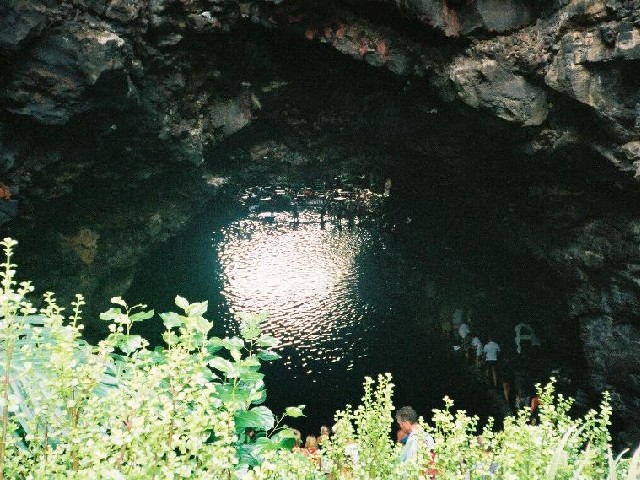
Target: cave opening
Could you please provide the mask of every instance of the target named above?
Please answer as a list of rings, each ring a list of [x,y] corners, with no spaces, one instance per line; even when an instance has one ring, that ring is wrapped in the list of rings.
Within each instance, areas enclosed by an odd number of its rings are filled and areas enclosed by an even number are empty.
[[[16,199],[0,204],[4,232],[21,240],[16,259],[27,277],[68,299],[79,290],[91,300],[86,337],[95,340],[105,333],[96,313],[107,309],[110,296],[122,294],[164,311],[178,292],[194,300],[209,299],[213,316],[232,321],[219,252],[242,237],[231,235],[244,225],[284,243],[279,249],[294,245],[358,246],[339,262],[355,266],[344,289],[354,295],[357,314],[339,321],[367,325],[366,350],[332,400],[322,396],[336,388],[331,374],[299,389],[308,355],[274,370],[271,399],[278,405],[316,401],[311,422],[330,421],[317,405],[322,398],[333,410],[358,399],[361,376],[390,368],[397,379],[399,402],[412,403],[426,397],[425,412],[448,393],[475,412],[490,413],[492,399],[482,377],[463,370],[441,327],[459,307],[471,312],[471,327],[483,335],[493,333],[505,350],[514,350],[513,328],[520,320],[531,324],[541,338],[545,361],[527,377],[528,384],[559,368],[570,382],[567,392],[588,391],[592,403],[600,390],[613,389],[626,398],[615,406],[632,419],[640,388],[637,348],[638,290],[638,189],[633,175],[637,166],[637,65],[630,22],[618,25],[625,50],[613,50],[617,32],[608,24],[609,43],[604,53],[596,48],[603,33],[587,31],[601,19],[570,11],[565,26],[554,32],[554,11],[566,8],[547,2],[525,2],[523,15],[531,20],[522,30],[520,20],[498,33],[479,20],[476,3],[448,2],[464,15],[429,20],[393,7],[346,0],[321,7],[310,1],[302,6],[227,11],[233,27],[204,28],[215,19],[175,3],[164,12],[133,11],[131,30],[102,9],[66,6],[60,17],[84,25],[66,33],[69,23],[41,23],[40,12],[15,44],[2,45],[2,105],[7,113],[0,122],[3,180]],[[236,201],[243,191],[257,185],[311,186],[344,183],[382,193],[389,178],[392,192],[372,226],[316,229],[317,211],[302,211],[303,226],[294,231],[285,211],[270,226],[249,218]],[[581,85],[557,64],[568,61],[572,49],[595,48],[586,64],[570,64]],[[415,361],[419,371],[430,370],[443,359],[451,359],[449,367],[416,384],[405,364]],[[564,30],[592,34],[593,45],[573,45]],[[310,263],[325,250],[319,246],[298,263]],[[292,385],[279,381],[292,373],[287,367],[300,370]],[[543,113],[526,107],[530,96]],[[327,316],[341,307],[334,298]],[[259,242],[241,245],[249,253]],[[485,1],[483,13],[496,16]],[[303,396],[287,400],[290,390]]]
[[[563,370],[569,394],[585,388],[585,365],[578,324],[571,316],[571,291],[578,281],[561,262],[550,261],[557,249],[572,241],[572,230],[604,215],[634,215],[636,210],[630,179],[592,151],[560,148],[553,154],[531,151],[532,131],[492,117],[481,111],[439,100],[421,78],[402,78],[347,59],[329,49],[275,41],[263,32],[248,28],[242,42],[260,62],[252,64],[254,83],[281,83],[275,95],[264,101],[247,126],[206,150],[204,167],[209,174],[226,179],[227,208],[198,217],[186,231],[155,250],[143,263],[128,293],[134,300],[170,309],[176,292],[196,300],[208,299],[221,323],[219,334],[232,331],[233,315],[224,296],[224,269],[217,250],[224,242],[219,231],[238,229],[246,215],[233,202],[244,189],[258,185],[317,185],[342,179],[382,193],[387,177],[392,181],[392,192],[374,230],[381,237],[372,250],[354,256],[367,277],[353,278],[360,296],[390,298],[385,305],[363,302],[354,316],[361,319],[376,309],[379,320],[363,340],[369,347],[354,370],[359,375],[381,373],[386,367],[395,373],[399,400],[409,404],[428,398],[426,411],[438,406],[443,394],[459,394],[461,405],[480,415],[496,414],[496,405],[482,377],[466,371],[441,329],[458,307],[471,313],[471,328],[485,339],[491,334],[511,356],[515,356],[514,325],[523,321],[533,326],[544,345],[539,364],[527,357],[529,371],[523,373],[526,389],[547,378],[552,370]],[[317,429],[336,408],[358,401],[359,381],[339,368],[314,374],[312,354],[292,360],[294,346],[283,349],[289,360],[284,367],[271,366],[270,399],[277,409],[296,402],[309,405],[310,417],[304,427]],[[415,363],[423,371],[435,368],[439,358],[452,358],[452,363],[417,382],[414,371],[407,373],[405,365]],[[277,218],[275,232],[291,227],[285,213]],[[341,307],[335,299],[322,315]],[[313,253],[300,260],[300,268],[313,260]],[[341,346],[343,356],[349,351],[348,342]],[[379,314],[384,307],[394,311]],[[319,352],[317,362],[326,361]]]

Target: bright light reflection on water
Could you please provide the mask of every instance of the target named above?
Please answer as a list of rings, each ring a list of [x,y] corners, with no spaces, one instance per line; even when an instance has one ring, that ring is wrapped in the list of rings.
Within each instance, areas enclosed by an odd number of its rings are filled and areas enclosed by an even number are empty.
[[[407,235],[375,224],[370,228],[343,225],[341,229],[328,222],[321,228],[317,212],[301,211],[299,226],[292,226],[288,213],[278,214],[272,223],[253,215],[239,219],[226,219],[218,224],[195,224],[194,228],[157,251],[144,265],[127,296],[131,302],[148,303],[159,311],[176,311],[172,301],[177,293],[192,301],[209,301],[208,318],[214,322],[213,334],[219,336],[239,334],[233,312],[269,312],[270,316],[263,326],[264,331],[278,338],[282,343],[278,350],[283,359],[263,365],[268,394],[266,404],[279,414],[286,406],[304,404],[306,416],[295,421],[294,426],[316,432],[320,424],[331,422],[335,411],[348,404],[357,405],[362,394],[362,382],[365,375],[376,377],[377,373],[392,372],[396,386],[394,401],[395,405],[414,404],[422,415],[441,405],[444,394],[454,397],[457,405],[476,413],[482,407],[483,391],[461,372],[457,363],[451,359],[449,345],[438,341],[438,317],[425,295],[425,281],[430,278],[447,279],[448,270],[434,271],[431,264],[418,262],[410,249]],[[162,329],[159,321],[140,324],[140,333],[159,342]],[[407,234],[423,235],[410,230]]]
[[[365,313],[369,307],[358,294],[359,272],[358,255],[372,242],[371,233],[356,226],[349,230],[345,224],[341,229],[329,223],[322,230],[315,212],[301,212],[299,225],[293,226],[287,213],[277,214],[272,223],[256,215],[234,222],[224,229],[218,245],[218,256],[222,273],[223,295],[231,312],[269,312],[269,317],[263,327],[264,332],[274,336],[281,341],[280,352],[284,357],[283,362],[294,374],[302,373],[314,376],[334,368],[351,369],[357,359],[367,355],[363,334],[370,328]],[[235,329],[236,325],[228,325],[227,331]]]

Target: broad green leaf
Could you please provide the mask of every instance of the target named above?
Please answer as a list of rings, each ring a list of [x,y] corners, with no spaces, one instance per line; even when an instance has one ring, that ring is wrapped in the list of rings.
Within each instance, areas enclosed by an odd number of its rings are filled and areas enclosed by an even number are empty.
[[[240,332],[242,337],[243,338],[248,341],[253,340],[259,336],[261,332],[260,328],[259,327],[253,328],[244,328],[244,330],[241,326]]]
[[[143,343],[143,338],[139,335],[123,335],[118,345],[118,346],[124,353],[128,354],[132,353],[142,347]]]
[[[279,343],[279,340],[274,337],[270,335],[263,334],[257,339],[256,344],[261,347],[268,348],[272,348],[276,347]]]
[[[229,361],[221,357],[215,357],[208,362],[208,365],[213,368],[226,373],[230,372],[234,368],[233,364]]]
[[[121,297],[117,296],[116,297],[112,297],[110,300],[110,302],[121,306],[126,309],[127,308],[127,304],[126,303]]]
[[[180,308],[185,311],[187,311],[189,307],[189,302],[183,297],[179,295],[178,294],[175,298],[175,304]]]
[[[275,441],[271,438],[267,437],[261,437],[256,440],[255,446],[257,454],[261,455],[267,452],[272,451],[278,450],[282,448],[279,441]]]
[[[216,347],[220,347],[220,348],[224,346],[223,340],[220,338],[215,336],[211,336],[213,337],[208,338],[208,345],[210,345]]]
[[[250,369],[245,368],[241,368],[239,377],[241,381],[248,382],[253,382],[260,381],[264,379],[264,374]]]
[[[284,428],[284,429],[277,431],[271,438],[272,441],[278,444],[281,448],[289,450],[294,447],[297,439],[296,435],[291,428]]]
[[[100,316],[100,319],[109,321],[113,320],[118,317],[117,316],[121,315],[121,309],[113,307],[108,310],[108,311],[100,313],[99,318]]]
[[[275,421],[273,414],[270,409],[264,406],[259,406],[248,410],[237,412],[235,416],[235,424],[237,432],[242,432],[246,428],[251,427],[257,430],[263,430],[267,431],[273,428]]]
[[[208,308],[208,303],[206,300],[205,302],[195,303],[189,304],[185,311],[189,314],[187,315],[193,316],[204,315],[206,312]]]
[[[242,360],[241,365],[244,367],[255,367],[259,368],[262,365],[260,361],[257,356],[253,355],[251,355]]]
[[[231,364],[232,366],[231,370],[227,372],[226,373],[227,377],[230,378],[238,378],[241,376],[241,372],[240,368],[236,365],[235,364]]]
[[[163,321],[165,328],[169,329],[183,325],[183,317],[174,312],[167,312],[158,314]]]
[[[211,358],[209,357],[217,356],[216,353],[222,349],[222,345],[221,345],[216,342],[210,342],[209,340],[205,346],[209,356],[208,355],[207,360]]]
[[[262,388],[258,390],[251,393],[250,392],[249,399],[250,403],[253,404],[258,405],[262,403],[266,400],[267,396],[267,392],[265,388]]]
[[[235,405],[236,408],[245,408],[250,402],[249,398],[250,394],[246,389],[239,388],[235,388],[230,384],[219,384],[215,386],[217,400],[221,401],[228,406]]]
[[[245,346],[244,342],[241,338],[235,337],[231,337],[233,338],[224,338],[222,341],[222,345],[229,350],[234,349],[241,349]]]
[[[261,332],[261,322],[267,316],[244,314],[240,314],[237,316],[240,320],[240,332],[242,337],[246,340],[253,340],[257,338]]]
[[[153,317],[155,313],[153,309],[149,311],[143,312],[138,312],[130,316],[131,321],[134,322],[138,322],[149,319]]]
[[[233,348],[229,350],[231,356],[235,362],[239,362],[241,360],[242,356],[242,355],[239,349]]]
[[[305,405],[300,405],[296,407],[287,407],[285,410],[285,415],[292,418],[296,418],[304,416],[303,410],[305,407]]]
[[[203,335],[207,335],[209,331],[213,326],[213,323],[201,316],[199,316],[194,318],[194,329],[199,332]]]
[[[244,443],[236,446],[236,452],[238,456],[238,467],[241,467],[243,465],[247,465],[251,467],[255,467],[260,464],[259,453],[259,447],[255,444]],[[242,435],[239,436],[242,438]]]

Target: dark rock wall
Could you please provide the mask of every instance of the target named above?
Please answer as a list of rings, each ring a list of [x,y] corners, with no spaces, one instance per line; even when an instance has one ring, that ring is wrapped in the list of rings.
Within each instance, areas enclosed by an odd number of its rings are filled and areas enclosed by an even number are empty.
[[[635,0],[476,0],[397,0],[322,2],[199,0],[9,0],[0,4],[0,218],[6,233],[21,240],[25,272],[66,298],[80,290],[101,309],[107,297],[127,289],[138,261],[154,243],[165,240],[208,205],[221,205],[221,193],[234,184],[263,175],[350,168],[406,178],[407,188],[432,188],[435,202],[460,184],[500,226],[504,253],[542,266],[563,290],[556,324],[546,324],[546,336],[560,344],[577,330],[592,389],[612,389],[619,418],[630,425],[640,425],[639,252],[640,231],[637,177],[640,159],[640,3]],[[279,129],[278,139],[260,129],[262,124]],[[221,155],[226,145],[237,153]]]

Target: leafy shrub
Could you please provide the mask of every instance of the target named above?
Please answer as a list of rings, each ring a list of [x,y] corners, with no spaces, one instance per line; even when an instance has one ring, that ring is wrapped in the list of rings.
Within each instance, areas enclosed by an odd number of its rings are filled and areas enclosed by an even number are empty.
[[[392,403],[393,387],[391,374],[378,375],[377,386],[372,378],[366,377],[364,381],[364,393],[361,404],[355,409],[348,405],[345,410],[336,413],[334,433],[325,448],[333,476],[337,478],[371,479],[378,478],[403,478],[406,469],[400,464],[398,450],[391,438],[392,412],[394,408]]]
[[[190,303],[176,296],[176,305],[184,312],[159,314],[167,330],[163,336],[168,347],[150,350],[145,339],[131,333],[132,324],[155,316],[143,305],[129,306],[119,297],[113,298],[114,307],[100,316],[109,323],[110,335],[95,347],[81,340],[80,310],[84,300],[78,295],[71,316],[66,320],[52,293],[46,294],[43,308],[38,313],[25,298],[33,289],[27,281],[16,286],[15,266],[10,262],[15,241],[6,238],[2,243],[7,259],[3,265],[0,300],[0,337],[3,360],[0,364],[2,413],[0,445],[0,478],[238,478],[268,478],[269,464],[278,469],[294,465],[298,472],[315,472],[313,466],[305,458],[286,459],[294,440],[292,431],[279,426],[285,416],[302,416],[302,408],[290,407],[279,420],[262,404],[266,397],[261,364],[279,358],[271,349],[277,340],[260,332],[261,316],[244,315],[240,319],[240,337],[224,338],[208,337],[212,324],[204,318],[207,303]],[[247,428],[270,433],[250,445],[241,441]]]
[[[599,408],[578,419],[569,416],[572,400],[554,393],[553,381],[537,390],[541,400],[539,426],[528,425],[528,409],[505,421],[503,429],[495,432],[490,421],[478,436],[478,418],[454,409],[454,402],[446,397],[444,408],[435,410],[430,423],[421,421],[423,427],[435,440],[435,451],[420,451],[415,462],[400,464],[399,448],[391,439],[393,385],[390,374],[365,379],[362,404],[336,413],[333,437],[324,445],[322,469],[294,450],[294,434],[282,422],[303,415],[303,406],[288,407],[278,419],[263,403],[266,398],[261,362],[276,360],[275,339],[261,332],[262,315],[240,315],[240,336],[228,338],[209,337],[212,324],[204,318],[207,303],[190,303],[178,295],[175,303],[182,313],[160,313],[166,330],[163,337],[167,347],[150,349],[146,339],[131,333],[133,324],[155,316],[145,305],[128,306],[119,296],[112,299],[114,306],[100,317],[109,323],[110,335],[95,347],[82,340],[81,308],[85,301],[79,295],[73,303],[71,314],[66,318],[51,292],[44,295],[43,307],[37,311],[26,298],[34,290],[29,282],[17,283],[11,258],[16,241],[5,238],[0,244],[7,258],[0,271],[0,429],[0,479],[94,478],[107,479],[169,478],[282,480],[349,479],[550,479],[640,480],[640,449],[630,458],[612,455],[608,430],[611,411],[607,394]],[[244,441],[246,428],[265,433],[250,444]]]

